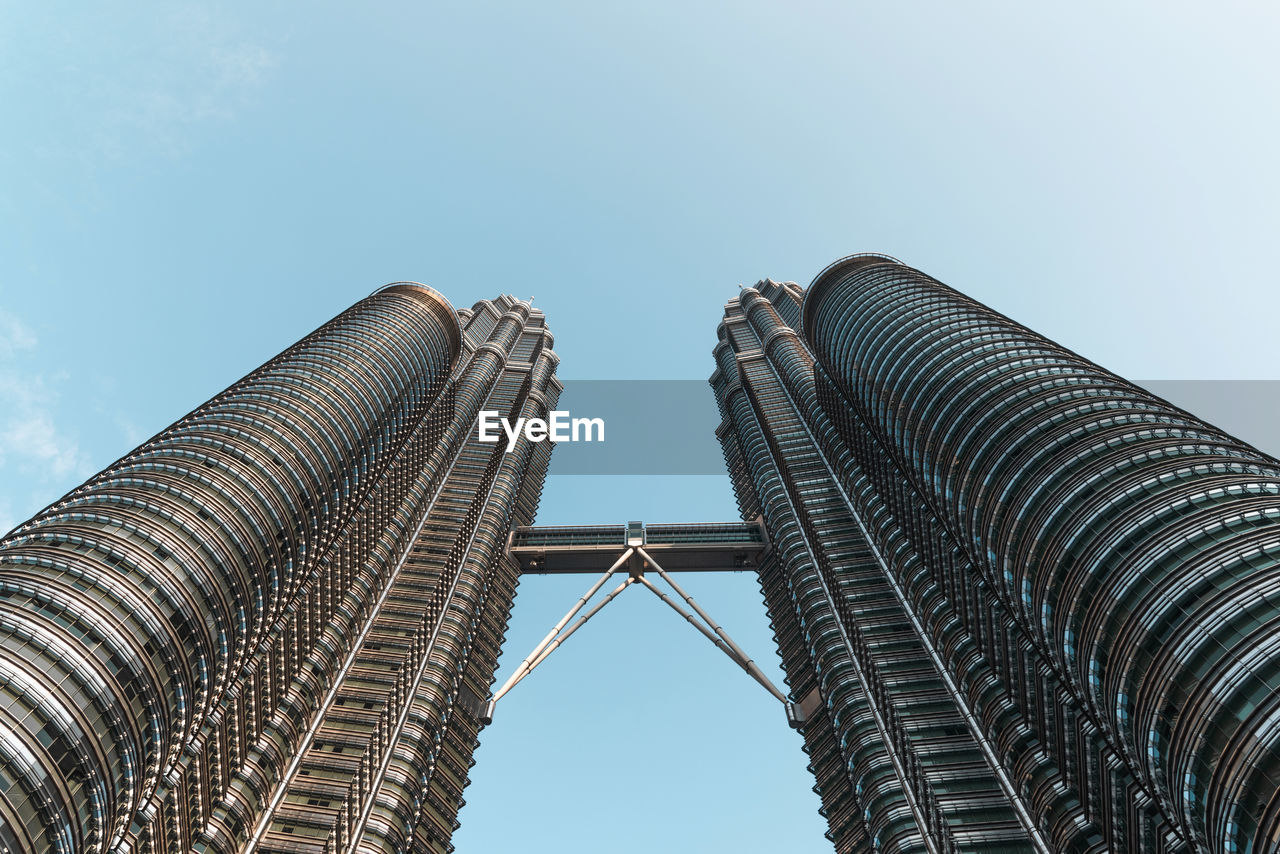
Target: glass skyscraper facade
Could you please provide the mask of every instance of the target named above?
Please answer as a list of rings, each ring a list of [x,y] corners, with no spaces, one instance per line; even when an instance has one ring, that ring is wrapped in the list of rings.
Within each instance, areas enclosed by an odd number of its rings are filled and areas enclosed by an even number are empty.
[[[543,312],[507,295],[456,312],[438,292],[414,283],[391,284],[358,303],[77,488],[0,540],[0,854],[394,854],[448,852],[479,731],[492,715],[491,686],[520,571],[593,571],[601,555],[623,554],[609,571],[645,585],[645,570],[756,569],[787,677],[785,698],[688,596],[709,637],[783,702],[804,743],[836,852],[1260,854],[1280,848],[1280,462],[892,258],[857,254],[827,267],[807,289],[766,279],[726,304],[710,380],[722,419],[717,432],[745,524],[531,528],[553,444],[479,440],[477,414],[546,419],[562,392]],[[535,651],[538,662],[562,639],[551,635]]]
[[[503,551],[509,528],[533,521],[551,445],[523,443],[511,453],[477,439],[474,423],[481,407],[512,417],[544,417],[559,395],[552,341],[541,312],[508,296],[456,312],[438,292],[403,282],[379,290],[262,366],[10,533],[0,544],[0,851],[42,854],[94,852],[438,852],[447,850],[516,584],[517,566]]]
[[[763,281],[726,305],[712,381],[723,417],[720,436],[744,518],[762,518],[774,547],[760,575],[833,841],[838,852],[1272,852],[1280,839],[1280,462],[892,258],[860,254],[834,263],[806,289]]]

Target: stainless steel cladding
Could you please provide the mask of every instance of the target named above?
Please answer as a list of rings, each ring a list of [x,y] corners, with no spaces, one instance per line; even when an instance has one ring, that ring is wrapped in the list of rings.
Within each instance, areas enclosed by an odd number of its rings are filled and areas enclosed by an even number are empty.
[[[761,576],[795,697],[815,710],[804,733],[837,850],[1271,852],[1280,838],[1280,606],[1274,595],[1280,552],[1280,462],[890,257],[859,254],[823,270],[807,291],[766,280],[727,306],[712,380],[726,420],[719,432],[744,516],[761,514],[778,549],[776,567]],[[964,775],[953,749],[981,761]]]
[[[440,294],[422,285],[397,282],[356,304],[13,531],[0,545],[0,843],[12,852],[338,851],[353,848],[353,829],[368,850],[404,850],[378,840],[397,831],[363,832],[386,798],[400,805],[399,832],[412,834],[426,812],[423,790],[458,800],[464,775],[436,771],[442,750],[469,757],[476,732],[454,708],[491,679],[497,648],[485,619],[505,622],[515,577],[491,547],[515,520],[530,521],[551,448],[497,461],[469,446],[466,434],[482,402],[542,417],[557,392],[550,335],[540,313],[509,296],[457,313]],[[309,751],[321,750],[356,675],[371,696],[343,724],[351,761],[334,763],[325,776],[328,798],[293,798],[304,787]],[[411,745],[424,764],[413,771],[427,778],[412,795],[391,794],[395,762],[389,751]],[[374,643],[415,568],[416,610],[403,616],[396,638]],[[447,844],[451,815],[433,833]],[[447,676],[429,675],[448,658]],[[424,719],[407,712],[427,703]]]

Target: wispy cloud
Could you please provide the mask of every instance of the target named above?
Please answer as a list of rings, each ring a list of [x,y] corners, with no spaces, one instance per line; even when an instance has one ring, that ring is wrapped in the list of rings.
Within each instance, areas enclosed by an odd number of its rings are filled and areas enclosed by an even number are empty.
[[[278,56],[228,10],[198,0],[166,4],[153,9],[93,11],[74,16],[36,10],[25,10],[19,31],[22,37],[0,31],[0,94],[11,84],[19,115],[25,120],[25,137],[7,143],[41,155],[86,161],[147,155],[181,156],[189,150],[204,124],[230,121],[251,103],[278,63]],[[25,95],[38,86],[38,100]]]
[[[256,86],[262,83],[265,75],[276,63],[276,56],[263,47],[247,43],[222,46],[216,45],[209,50],[209,64],[218,73],[218,85],[228,88]]]
[[[18,521],[14,516],[10,502],[6,499],[0,497],[0,537],[17,525]]]
[[[34,332],[14,316],[0,309],[0,359],[11,357],[17,351],[33,349],[38,342]]]
[[[276,64],[275,55],[261,45],[227,40],[210,26],[175,35],[175,42],[185,47],[179,51],[166,50],[151,58],[134,74],[121,76],[107,84],[102,94],[105,108],[94,133],[102,151],[116,156],[140,144],[171,157],[186,154],[198,125],[230,121],[247,106],[269,70]]]
[[[63,488],[92,472],[88,457],[74,436],[60,426],[56,417],[57,387],[63,377],[46,375],[36,368],[34,359],[26,358],[36,351],[39,340],[33,330],[12,314],[0,309],[0,477],[0,533],[8,531],[15,522],[14,513],[25,507],[35,510],[40,500],[52,490]]]
[[[46,475],[58,479],[84,471],[85,456],[77,443],[58,428],[51,410],[46,404],[55,398],[47,381],[41,376],[23,377],[5,372],[0,374],[0,403],[7,411],[0,423],[0,467],[13,467],[39,475]]]
[[[148,432],[135,423],[131,418],[121,412],[116,412],[111,415],[113,421],[128,445],[133,446],[139,445],[149,436]]]

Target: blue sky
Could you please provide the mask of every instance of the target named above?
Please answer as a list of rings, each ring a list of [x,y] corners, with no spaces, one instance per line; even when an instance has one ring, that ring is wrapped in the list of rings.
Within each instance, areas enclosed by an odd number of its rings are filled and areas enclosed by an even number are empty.
[[[1277,378],[1272,353],[1280,291],[1276,283],[1278,11],[1266,3],[861,3],[373,4],[357,12],[341,4],[116,3],[84,6],[0,1],[0,523],[6,529],[382,283],[406,278],[432,283],[459,306],[504,291],[537,298],[555,332],[567,379],[705,379],[722,302],[763,275],[806,282],[835,257],[865,249],[891,253],[1113,369],[1136,378]],[[828,851],[798,741],[767,696],[655,600],[632,590],[505,699],[483,741],[457,840],[461,852]],[[730,518],[734,510],[725,478],[551,477],[540,522]],[[758,661],[776,662],[755,583],[748,576],[698,579],[689,585]],[[521,587],[504,665],[510,669],[585,587],[585,580],[531,579]]]

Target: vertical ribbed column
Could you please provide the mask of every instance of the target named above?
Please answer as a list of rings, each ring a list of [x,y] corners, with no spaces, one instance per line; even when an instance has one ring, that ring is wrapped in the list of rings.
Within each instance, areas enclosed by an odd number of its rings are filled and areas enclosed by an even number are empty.
[[[409,521],[393,537],[380,525],[375,534],[387,543],[386,554],[368,574],[367,595],[353,598],[351,628],[325,645],[342,653],[321,659],[313,652],[311,669],[326,688],[311,705],[296,704],[309,717],[290,744],[290,762],[255,805],[246,791],[247,811],[256,817],[246,846],[239,846],[235,832],[224,833],[208,851],[269,853],[447,851],[476,741],[479,707],[487,694],[515,590],[518,567],[503,551],[510,526],[531,522],[551,452],[550,445],[521,442],[508,454],[504,445],[479,441],[476,428],[478,410],[492,408],[508,418],[544,416],[559,394],[552,340],[541,312],[507,295],[460,312],[465,350],[450,381],[450,405],[416,475],[418,483],[397,513]]]
[[[400,283],[363,300],[182,419],[14,531],[0,546],[0,818],[0,842],[14,851],[101,852],[158,815],[163,834],[186,827],[171,802],[150,803],[211,715],[225,713],[224,701],[243,678],[270,680],[257,661],[274,625],[298,595],[364,498],[385,473],[444,385],[462,345],[456,317],[446,300],[425,286]],[[236,752],[263,716],[259,701],[235,702],[233,740],[221,753]]]
[[[824,402],[835,422],[850,414],[884,448],[962,549],[974,572],[999,592],[1026,646],[1061,682],[1067,709],[1098,732],[1099,745],[1078,751],[1095,769],[1082,774],[1091,808],[1123,845],[1218,852],[1272,852],[1280,829],[1280,605],[1274,594],[1280,573],[1280,463],[910,267],[864,255],[836,263],[816,279],[804,303],[804,333],[833,392]],[[1125,810],[1136,796],[1153,802],[1153,823]]]
[[[805,740],[829,825],[828,837],[841,854],[864,850],[868,844],[885,844],[898,851],[930,851],[908,807],[902,779],[894,765],[891,749],[876,735],[880,725],[836,607],[835,597],[820,567],[797,501],[796,480],[786,463],[815,457],[798,426],[798,415],[782,395],[757,338],[746,321],[740,301],[729,302],[715,351],[718,367],[711,379],[724,420],[719,432],[743,511],[761,514],[772,546],[760,570],[761,583],[792,695],[806,711]],[[806,489],[821,489],[821,483],[805,482]]]
[[[759,506],[776,551],[763,563],[761,575],[772,619],[781,630],[778,637],[795,699],[806,714],[804,732],[837,851],[855,851],[867,843],[887,851],[1047,852],[1049,848],[1020,793],[997,759],[997,752],[949,671],[927,627],[936,624],[937,607],[916,611],[916,600],[938,601],[926,573],[934,555],[914,553],[889,513],[851,499],[841,479],[858,466],[818,402],[812,358],[786,318],[799,319],[800,297],[797,286],[767,280],[743,291],[726,309],[713,382],[728,420],[719,431],[744,511]],[[761,444],[768,455],[750,455],[749,446]],[[728,377],[736,378],[743,392],[735,397]]]

